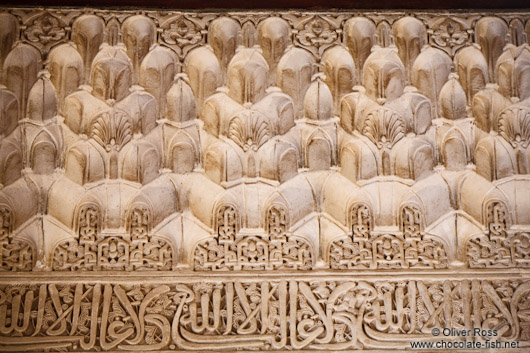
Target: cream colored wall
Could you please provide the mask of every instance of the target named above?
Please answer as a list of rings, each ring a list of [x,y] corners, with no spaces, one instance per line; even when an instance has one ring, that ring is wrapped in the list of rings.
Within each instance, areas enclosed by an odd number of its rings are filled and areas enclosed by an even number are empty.
[[[0,263],[2,270],[22,273],[0,275],[0,349],[64,348],[68,350],[253,349],[406,349],[412,339],[432,341],[431,329],[447,327],[496,329],[505,340],[529,341],[530,239],[530,16],[526,13],[487,14],[414,12],[360,13],[234,12],[225,16],[199,12],[29,9],[0,9]],[[13,293],[12,281],[21,281],[23,290]],[[19,319],[14,318],[22,299],[26,303]],[[76,286],[66,286],[69,274],[74,274]],[[39,287],[24,287],[28,279],[35,280]]]

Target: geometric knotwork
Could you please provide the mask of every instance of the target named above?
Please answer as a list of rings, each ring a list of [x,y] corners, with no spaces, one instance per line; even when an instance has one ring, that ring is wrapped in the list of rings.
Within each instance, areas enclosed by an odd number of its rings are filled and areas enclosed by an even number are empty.
[[[218,234],[211,239],[203,240],[196,245],[194,252],[194,270],[260,270],[283,269],[299,269],[303,270],[312,268],[312,253],[310,244],[305,240],[288,234],[287,211],[282,205],[272,205],[267,212],[266,223],[267,234],[237,234],[237,223],[238,217],[237,212],[233,206],[224,206],[218,209]]]
[[[11,236],[14,218],[13,219],[13,214],[7,206],[0,205],[0,268],[2,269],[14,271],[31,271],[33,266],[33,249],[27,242],[17,239],[13,239]]]
[[[509,232],[509,213],[504,203],[499,201],[492,201],[487,204],[485,217],[487,226],[487,230],[486,234],[481,234],[471,237],[467,242],[466,248],[468,263],[470,268],[495,268],[518,267],[530,267],[530,234],[527,232]]]
[[[173,264],[173,253],[172,248],[168,241],[156,237],[152,237],[148,234],[149,230],[150,210],[144,206],[133,207],[129,213],[128,226],[129,234],[111,233],[104,235],[100,228],[100,220],[101,214],[98,206],[91,204],[80,209],[78,220],[79,238],[66,240],[58,244],[55,249],[52,266],[54,270],[124,270],[128,271],[139,269],[162,270],[170,270]]]
[[[401,213],[401,232],[397,234],[382,233],[378,234],[372,231],[372,218],[370,208],[362,203],[352,206],[351,214],[352,226],[352,236],[347,236],[334,241],[330,244],[330,267],[334,269],[368,269],[387,268],[391,269],[408,268],[444,268],[448,266],[444,245],[436,239],[425,239],[421,229],[421,214],[418,207],[409,205],[402,208]]]

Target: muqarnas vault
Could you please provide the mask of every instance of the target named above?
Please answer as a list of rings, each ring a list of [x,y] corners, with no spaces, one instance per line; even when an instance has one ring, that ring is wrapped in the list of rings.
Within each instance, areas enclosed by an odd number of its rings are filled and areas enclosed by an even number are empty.
[[[433,328],[494,330],[501,342],[517,342],[520,353],[530,348],[530,15],[526,13],[481,13],[233,12],[222,14],[191,12],[0,8],[0,268],[0,351],[297,350],[409,350],[411,341],[434,342]]]

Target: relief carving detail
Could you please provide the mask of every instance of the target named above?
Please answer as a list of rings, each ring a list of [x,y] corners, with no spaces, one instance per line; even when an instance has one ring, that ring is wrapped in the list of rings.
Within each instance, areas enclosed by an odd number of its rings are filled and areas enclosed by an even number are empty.
[[[431,330],[440,326],[455,329],[476,325],[487,331],[489,327],[495,327],[501,340],[527,339],[529,323],[527,314],[530,286],[528,282],[512,279],[494,281],[470,279],[456,281],[408,280],[372,281],[348,281],[320,280],[308,281],[281,279],[274,281],[184,282],[170,285],[153,283],[148,285],[100,283],[9,285],[0,285],[0,347],[7,350],[28,349],[42,349],[67,351],[118,350],[154,351],[168,349],[213,351],[248,348],[264,351],[311,349],[323,350],[382,349],[406,349],[410,339],[426,342],[433,341]],[[481,299],[477,298],[477,291],[482,291]],[[453,310],[442,310],[450,304]]]
[[[530,157],[530,16],[528,12],[336,11],[230,11],[221,13],[171,10],[16,8],[0,7],[0,351],[116,351],[361,350],[409,350],[411,340],[434,342],[433,328],[496,330],[500,342],[519,341],[521,353],[530,347]]]

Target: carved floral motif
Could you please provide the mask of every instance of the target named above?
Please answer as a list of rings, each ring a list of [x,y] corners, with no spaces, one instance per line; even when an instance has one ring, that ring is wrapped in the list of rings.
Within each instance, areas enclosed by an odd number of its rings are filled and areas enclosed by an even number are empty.
[[[340,40],[340,31],[339,27],[343,16],[338,16],[336,19],[331,16],[319,15],[309,15],[297,17],[291,15],[285,16],[292,21],[294,25],[294,37],[296,43],[312,52],[319,58],[325,50]]]
[[[336,33],[332,31],[329,23],[320,18],[317,17],[304,24],[303,30],[299,32],[297,36],[301,44],[307,46],[314,46],[319,47],[323,45],[332,43],[337,37]]]
[[[178,17],[172,21],[168,28],[161,33],[162,37],[165,42],[169,44],[177,44],[181,46],[185,45],[194,44],[198,42],[202,38],[200,31],[198,31],[196,25],[192,22],[182,17]]]
[[[450,17],[446,17],[435,22],[430,30],[431,34],[431,43],[444,50],[451,55],[454,55],[457,51],[459,49],[469,42],[472,31],[466,27],[463,22]]]
[[[65,40],[67,36],[67,26],[61,17],[53,15],[49,12],[44,12],[43,14],[33,19],[27,26],[25,31],[25,35],[28,41],[40,48],[45,52],[48,52],[50,48],[56,44]]]
[[[162,23],[160,37],[162,42],[174,49],[181,58],[185,56],[189,51],[204,42],[205,35],[206,31],[204,30],[205,24],[201,19],[194,18],[193,16],[180,15],[173,17],[166,20]]]

